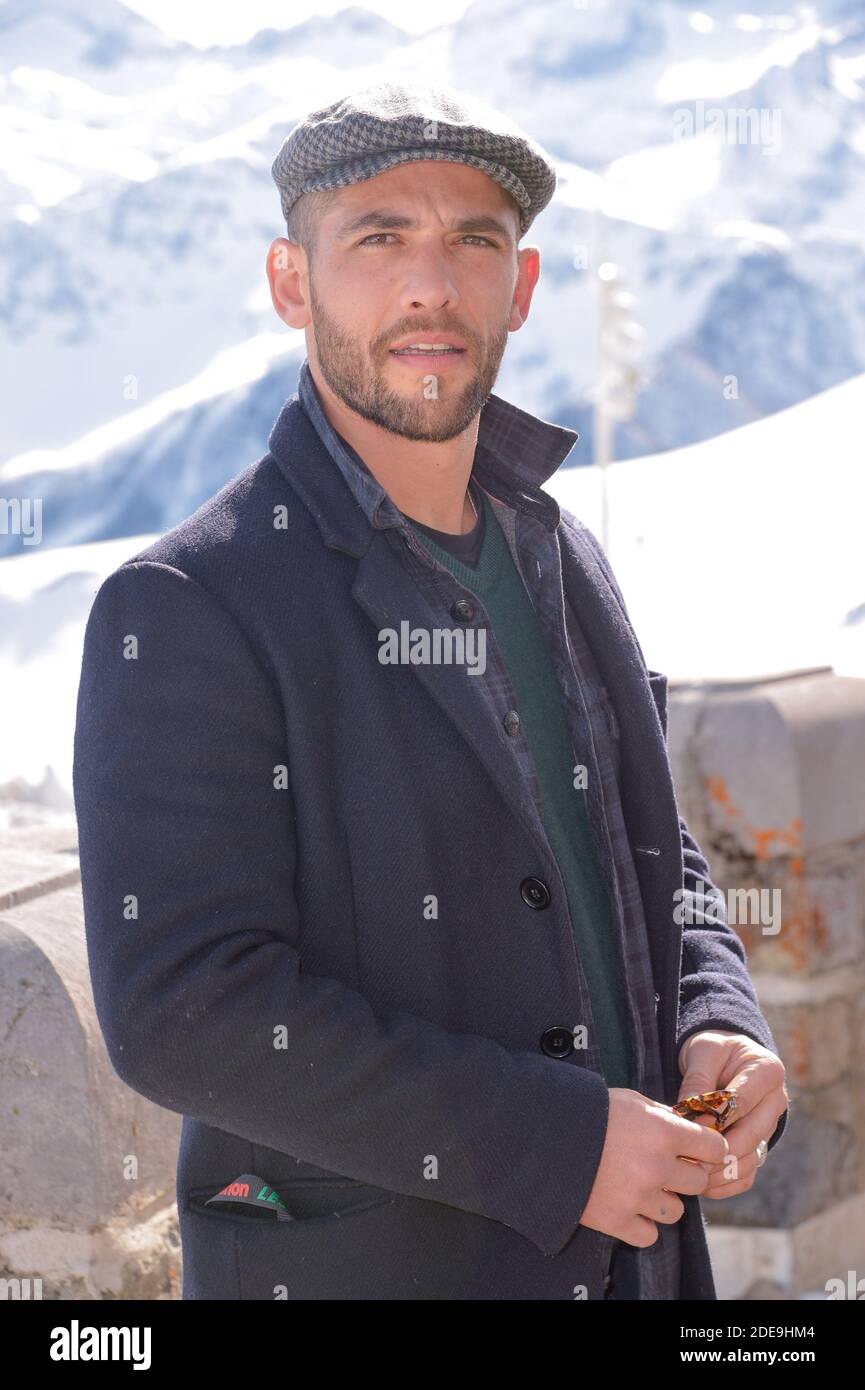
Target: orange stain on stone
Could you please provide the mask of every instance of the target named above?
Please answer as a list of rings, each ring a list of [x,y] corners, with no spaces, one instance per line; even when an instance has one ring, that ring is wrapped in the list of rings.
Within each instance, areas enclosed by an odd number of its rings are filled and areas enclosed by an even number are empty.
[[[709,796],[732,813],[736,814],[724,779],[719,776],[714,777],[706,776],[705,783]]]
[[[765,859],[769,857],[769,852],[771,841],[778,838],[779,832],[774,829],[767,829],[765,830],[756,830],[753,832],[755,843],[755,854],[757,859]]]
[[[818,903],[812,899],[805,880],[805,858],[801,847],[803,824],[800,817],[793,818],[786,828],[755,827],[746,820],[734,803],[724,777],[705,775],[704,782],[708,797],[728,816],[738,820],[737,834],[742,844],[751,846],[751,853],[756,861],[764,861],[782,853],[782,849],[796,851],[787,863],[793,879],[792,889],[782,890],[782,925],[777,937],[779,947],[788,957],[794,970],[803,971],[808,967],[814,955],[825,947],[829,935],[824,914]],[[736,923],[736,929],[748,952],[758,943],[761,935],[759,925],[748,923]]]
[[[829,936],[824,913],[819,904],[812,899],[804,882],[800,881],[794,888],[793,911],[782,911],[782,923],[778,938],[779,945],[792,964],[794,970],[805,971],[813,960],[826,946]]]

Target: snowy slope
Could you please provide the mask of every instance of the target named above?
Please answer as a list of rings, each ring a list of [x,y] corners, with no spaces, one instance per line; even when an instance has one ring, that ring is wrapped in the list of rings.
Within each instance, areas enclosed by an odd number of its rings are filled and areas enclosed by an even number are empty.
[[[649,665],[679,679],[748,677],[827,663],[841,673],[865,678],[865,554],[862,549],[865,493],[860,436],[865,400],[865,374],[798,405],[709,441],[653,457],[616,463],[607,470],[610,529],[607,550]],[[598,469],[560,470],[546,488],[601,538],[601,485]]]
[[[586,393],[595,375],[594,308],[587,271],[574,268],[575,251],[597,252],[594,212],[600,201],[609,213],[604,253],[624,264],[648,333],[648,383],[635,420],[617,433],[622,457],[676,447],[743,424],[865,370],[865,99],[865,16],[854,0],[825,0],[812,11],[770,1],[748,20],[721,0],[694,6],[672,0],[615,0],[583,7],[566,0],[475,0],[459,21],[414,38],[359,7],[280,31],[265,30],[244,44],[201,51],[167,38],[116,0],[16,0],[0,7],[0,233],[0,379],[8,385],[0,418],[0,462],[32,449],[65,447],[89,431],[156,400],[206,371],[215,356],[277,326],[264,282],[263,256],[282,226],[269,166],[282,138],[303,113],[384,72],[444,80],[500,104],[550,149],[562,174],[558,196],[531,229],[545,265],[531,320],[511,341],[498,389],[521,404],[576,426],[584,437],[573,463],[591,458],[591,419]],[[771,151],[704,133],[693,141],[675,138],[683,111],[697,117],[699,103],[780,111],[780,139]],[[732,399],[722,388],[731,375],[739,384]]]
[[[840,673],[865,677],[865,579],[861,535],[865,501],[858,427],[865,411],[865,374],[804,403],[706,443],[656,457],[618,463],[609,469],[612,527],[609,554],[649,665],[675,678],[753,677],[786,669],[831,664]],[[0,818],[27,795],[41,806],[70,808],[72,741],[84,626],[95,592],[105,576],[164,530],[162,514],[157,532],[65,547],[43,548],[0,561],[0,717]],[[600,534],[599,480],[595,469],[561,469],[547,486],[560,503]],[[240,454],[234,461],[235,473],[264,454],[265,430]]]

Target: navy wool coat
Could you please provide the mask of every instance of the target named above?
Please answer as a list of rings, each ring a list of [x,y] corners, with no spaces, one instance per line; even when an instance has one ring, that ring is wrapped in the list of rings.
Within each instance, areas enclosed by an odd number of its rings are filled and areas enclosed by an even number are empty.
[[[295,395],[285,402],[263,455],[175,528],[117,568],[99,587],[87,624],[77,710],[73,772],[88,950],[96,1008],[113,1068],[137,1092],[183,1116],[177,1191],[186,1299],[546,1299],[602,1298],[601,1272],[586,1260],[587,1228],[579,1226],[604,1146],[610,1097],[602,1076],[580,1064],[579,1053],[550,1057],[539,1041],[550,1027],[573,1027],[577,979],[573,932],[564,899],[533,912],[519,892],[527,876],[557,882],[550,848],[536,837],[503,729],[476,723],[459,666],[380,664],[377,632],[390,627],[453,627],[447,608],[433,614],[400,554],[397,530],[371,527]],[[678,813],[666,744],[666,676],[648,669],[608,563],[595,537],[529,476],[478,449],[474,476],[516,511],[542,508],[559,540],[565,589],[585,631],[619,722],[623,813],[632,843],[660,851],[635,856],[649,935],[668,1105],[677,1100],[679,1043],[699,1026],[735,1028],[777,1051],[751,985],[740,940],[724,920],[675,926],[675,893],[696,878],[711,886],[708,864]],[[681,1298],[716,1298],[699,1199],[683,1197]],[[275,1207],[206,1202],[243,1174],[259,1176],[286,1204],[294,1219],[276,1219]]]

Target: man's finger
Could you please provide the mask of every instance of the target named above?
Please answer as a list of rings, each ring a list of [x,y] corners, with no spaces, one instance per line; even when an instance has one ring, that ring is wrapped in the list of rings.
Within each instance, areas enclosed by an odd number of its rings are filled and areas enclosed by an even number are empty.
[[[700,1094],[720,1088],[720,1083],[716,1080],[717,1068],[700,1067],[695,1066],[687,1071],[682,1080],[677,1097],[677,1103],[690,1096]]]
[[[701,1123],[677,1116],[670,1110],[670,1119],[678,1125],[679,1132],[676,1138],[676,1153],[678,1157],[686,1158],[692,1161],[712,1165],[722,1162],[729,1150],[728,1142],[722,1133]]]
[[[728,1192],[736,1183],[751,1178],[757,1169],[757,1157],[755,1149],[742,1156],[736,1158],[735,1168],[729,1162],[718,1165],[711,1170],[706,1192],[716,1193],[720,1191]]]
[[[723,1200],[729,1197],[737,1196],[749,1190],[753,1185],[753,1178],[743,1178],[735,1182],[731,1182],[725,1186],[714,1188],[709,1187],[700,1195],[710,1200]]]
[[[761,1140],[770,1141],[786,1103],[785,1091],[776,1088],[763,1097],[747,1114],[740,1117],[738,1111],[733,1114],[737,1117],[724,1131],[729,1147],[729,1152],[739,1159],[754,1151]]]
[[[725,1076],[723,1070],[717,1086],[735,1091],[737,1099],[735,1117],[737,1121],[750,1114],[768,1094],[783,1084],[785,1071],[781,1060],[768,1053],[764,1053],[759,1057],[752,1059],[738,1069],[729,1068],[731,1075]]]

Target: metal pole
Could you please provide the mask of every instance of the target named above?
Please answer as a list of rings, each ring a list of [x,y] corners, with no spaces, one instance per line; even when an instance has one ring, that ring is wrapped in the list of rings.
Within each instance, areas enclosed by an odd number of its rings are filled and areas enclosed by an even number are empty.
[[[594,253],[592,259],[592,267],[596,304],[596,348],[597,352],[596,381],[593,415],[593,461],[600,474],[601,512],[600,541],[605,554],[609,554],[609,516],[607,467],[611,459],[613,443],[613,422],[607,409],[606,392],[606,356],[603,345],[606,305],[603,286],[598,274],[599,267],[606,261],[606,220],[602,204],[603,184],[601,175],[594,219]]]

